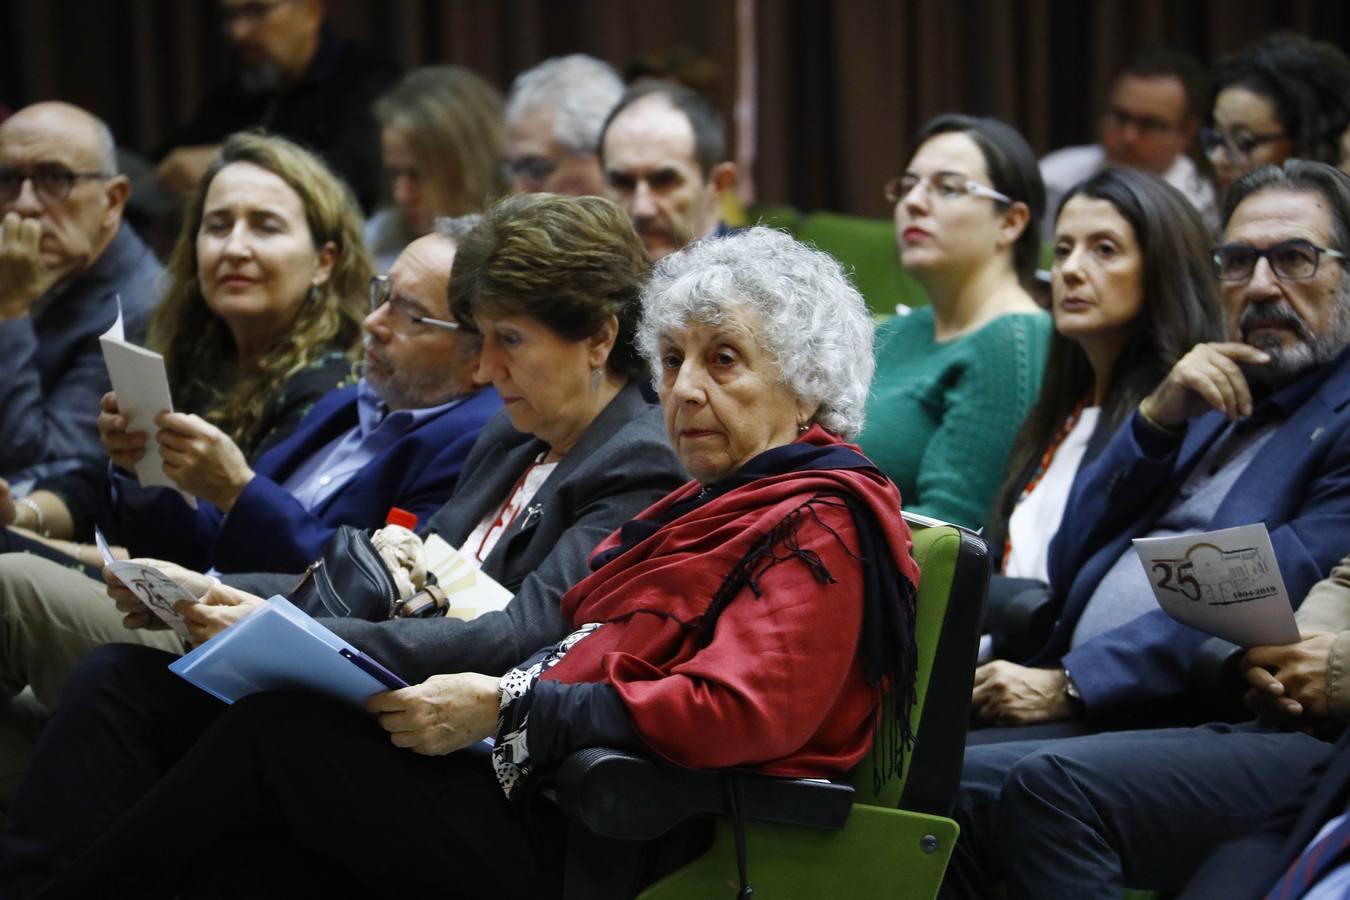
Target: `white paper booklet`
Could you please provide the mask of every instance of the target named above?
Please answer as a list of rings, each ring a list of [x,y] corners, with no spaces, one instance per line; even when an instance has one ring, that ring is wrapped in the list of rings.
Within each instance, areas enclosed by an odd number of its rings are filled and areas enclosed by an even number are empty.
[[[156,428],[154,421],[159,412],[173,412],[171,396],[162,355],[125,341],[121,303],[119,295],[117,318],[107,332],[100,336],[100,342],[112,385],[122,414],[127,418],[131,430],[144,430],[149,436],[144,455],[135,467],[137,478],[143,486],[177,487],[163,472],[158,443],[153,438]],[[196,499],[189,494],[180,492],[191,507],[196,509]]]
[[[199,599],[155,567],[134,561],[118,561],[113,555],[104,535],[96,527],[95,541],[110,572],[130,590],[151,612],[174,631],[176,635],[185,641],[190,641],[190,636],[183,619],[174,608],[174,604],[182,600],[195,601]]]
[[[1133,541],[1159,603],[1172,619],[1245,647],[1294,643],[1300,639],[1287,593],[1265,524],[1259,523],[1220,530],[1162,538],[1140,538]]]
[[[476,560],[450,545],[433,532],[423,541],[424,561],[427,571],[435,574],[440,588],[446,593],[450,605],[445,615],[469,621],[485,612],[503,609],[514,596],[511,592],[481,571]]]

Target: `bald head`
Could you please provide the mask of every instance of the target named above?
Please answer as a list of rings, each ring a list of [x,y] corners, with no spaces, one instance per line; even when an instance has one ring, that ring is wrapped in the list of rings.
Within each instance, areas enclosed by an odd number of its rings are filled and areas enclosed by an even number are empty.
[[[115,140],[108,126],[100,119],[82,108],[58,100],[33,104],[20,110],[0,124],[0,143],[4,143],[12,132],[19,140],[25,135],[59,135],[63,141],[73,144],[80,153],[88,158],[91,169],[105,175],[115,175],[118,171]]]
[[[87,111],[63,102],[43,102],[20,109],[0,125],[0,217],[16,217],[39,226],[37,250],[41,265],[57,282],[89,267],[115,238],[129,191],[127,179],[117,174],[115,143],[107,126]]]

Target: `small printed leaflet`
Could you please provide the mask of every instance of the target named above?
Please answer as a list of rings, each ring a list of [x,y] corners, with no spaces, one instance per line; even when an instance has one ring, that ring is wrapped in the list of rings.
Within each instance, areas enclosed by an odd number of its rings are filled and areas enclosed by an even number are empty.
[[[104,535],[96,528],[95,541],[109,571],[120,581],[158,618],[172,629],[178,637],[185,641],[191,640],[184,621],[173,605],[181,600],[195,601],[199,599],[157,568],[153,566],[134,561],[120,561],[115,559]]]
[[[1291,644],[1301,639],[1266,526],[1258,523],[1220,530],[1169,537],[1135,539],[1133,543],[1161,607],[1175,620],[1244,647]]]

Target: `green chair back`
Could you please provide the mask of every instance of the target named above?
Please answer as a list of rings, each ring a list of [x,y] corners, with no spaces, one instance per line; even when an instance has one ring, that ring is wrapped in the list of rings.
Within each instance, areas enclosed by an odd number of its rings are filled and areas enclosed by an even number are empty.
[[[817,212],[803,215],[789,207],[771,207],[757,210],[751,215],[752,221],[786,230],[795,237],[829,253],[839,260],[866,301],[874,316],[885,318],[895,314],[898,305],[914,307],[927,305],[929,301],[923,287],[901,267],[893,221],[852,216],[829,212]]]
[[[913,554],[921,572],[917,598],[918,696],[912,720],[916,736],[914,751],[905,755],[902,772],[874,791],[871,753],[854,772],[855,802],[844,830],[824,832],[758,821],[745,823],[750,877],[757,896],[766,898],[885,897],[901,900],[930,900],[936,895],[959,830],[946,816],[954,799],[964,749],[965,725],[989,568],[984,543],[958,527],[908,516],[914,541]],[[712,847],[705,855],[643,890],[639,900],[690,900],[737,895],[736,846],[728,823],[719,819]],[[957,710],[938,710],[942,703]]]

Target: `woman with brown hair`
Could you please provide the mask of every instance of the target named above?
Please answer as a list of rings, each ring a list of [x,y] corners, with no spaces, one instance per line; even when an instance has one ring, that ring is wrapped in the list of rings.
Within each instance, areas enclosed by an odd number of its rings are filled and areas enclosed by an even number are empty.
[[[378,211],[365,224],[365,240],[379,270],[386,271],[406,244],[428,232],[437,216],[458,216],[483,211],[508,191],[502,163],[507,151],[501,97],[497,90],[471,71],[459,66],[444,65],[414,69],[376,101],[373,111],[379,123],[383,163],[395,206]]]

